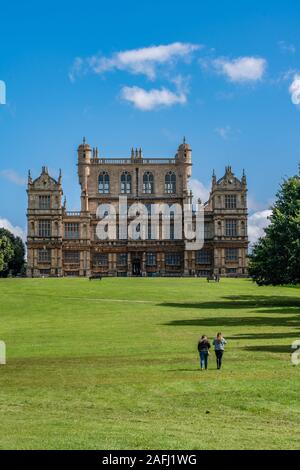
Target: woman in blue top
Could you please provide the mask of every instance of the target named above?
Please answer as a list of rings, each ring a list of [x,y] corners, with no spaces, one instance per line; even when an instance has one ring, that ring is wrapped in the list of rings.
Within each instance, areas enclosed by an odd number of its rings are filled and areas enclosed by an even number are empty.
[[[222,365],[222,360],[225,348],[225,346],[227,343],[227,341],[223,338],[222,333],[219,332],[216,337],[213,341],[213,343],[215,350],[217,365],[217,369],[220,370]]]

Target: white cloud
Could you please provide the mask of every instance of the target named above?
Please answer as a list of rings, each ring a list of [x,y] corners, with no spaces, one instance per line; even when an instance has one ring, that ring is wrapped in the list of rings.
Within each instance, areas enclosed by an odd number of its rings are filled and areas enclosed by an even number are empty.
[[[101,55],[96,55],[86,58],[77,57],[74,62],[69,74],[70,81],[74,81],[77,75],[83,73],[92,72],[98,74],[102,74],[109,71],[118,70],[124,70],[134,74],[142,74],[153,80],[156,76],[156,70],[157,66],[165,64],[171,64],[179,60],[190,60],[192,53],[202,46],[189,43],[176,42],[171,44],[148,47],[117,52],[110,57],[106,57]]]
[[[26,183],[26,179],[18,174],[18,173],[11,169],[7,169],[0,171],[0,175],[9,181],[15,184],[20,186],[24,186]]]
[[[258,81],[262,79],[266,70],[267,65],[267,61],[262,58],[250,57],[242,57],[232,60],[224,58],[213,60],[212,64],[215,69],[220,73],[226,76],[230,81],[243,83],[244,82],[253,82]]]
[[[0,228],[4,228],[8,230],[16,236],[19,236],[25,243],[26,239],[26,232],[21,227],[12,225],[10,221],[8,219],[2,218],[0,216]]]
[[[282,53],[296,54],[296,48],[294,44],[289,43],[285,41],[280,41],[279,40],[278,45]]]
[[[257,242],[260,237],[264,236],[264,228],[265,228],[270,224],[270,220],[268,218],[271,216],[272,212],[271,210],[262,210],[264,211],[260,211],[256,212],[249,217],[248,222],[248,234],[250,243],[253,244]]]
[[[192,191],[194,199],[195,203],[196,202],[200,199],[201,199],[202,203],[207,202],[209,198],[210,193],[210,189],[205,186],[202,182],[196,179],[191,179],[189,183],[189,187]]]
[[[218,101],[229,101],[233,99],[234,97],[234,93],[230,92],[225,92],[221,91],[223,92],[217,92],[215,95],[215,99]]]
[[[168,107],[172,106],[176,104],[185,104],[187,100],[186,94],[182,92],[175,93],[166,88],[146,90],[136,86],[131,87],[123,87],[121,91],[121,98],[133,104],[135,108],[144,111],[149,111],[159,107]]]
[[[230,126],[226,126],[224,127],[216,128],[215,131],[223,140],[227,140],[230,136],[232,130]]]
[[[76,78],[77,75],[80,75],[84,66],[84,60],[81,58],[79,57],[75,58],[75,59],[69,72],[69,78],[71,82],[74,82]]]
[[[291,95],[292,103],[299,106],[300,104],[300,74],[295,74],[294,79],[289,89]]]

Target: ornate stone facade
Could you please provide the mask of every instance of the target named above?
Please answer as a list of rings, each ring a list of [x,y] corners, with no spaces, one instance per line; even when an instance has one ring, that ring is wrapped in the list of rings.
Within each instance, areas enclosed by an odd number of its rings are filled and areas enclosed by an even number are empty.
[[[151,238],[151,233],[143,240],[122,240],[118,239],[101,241],[96,234],[97,219],[96,212],[100,204],[112,204],[118,209],[120,195],[127,197],[129,206],[134,203],[141,202],[147,207],[156,203],[172,205],[176,203],[180,205],[191,204],[192,196],[188,183],[191,176],[192,162],[192,150],[185,141],[179,147],[175,158],[144,158],[141,150],[132,150],[130,158],[101,158],[97,149],[92,149],[85,141],[78,147],[78,173],[81,190],[81,210],[77,212],[68,212],[65,201],[62,205],[63,190],[61,173],[57,181],[49,175],[47,168],[43,167],[41,175],[34,180],[28,175],[28,241],[28,264],[27,273],[28,277],[53,276],[89,276],[93,274],[100,274],[104,276],[210,276],[214,274],[225,276],[237,276],[242,277],[247,275],[247,251],[248,247],[247,226],[247,185],[245,173],[240,180],[234,176],[231,167],[227,167],[224,175],[219,181],[213,173],[211,191],[209,199],[205,204],[204,247],[200,250],[187,250],[185,240],[176,239],[172,233],[170,239],[156,240]]]

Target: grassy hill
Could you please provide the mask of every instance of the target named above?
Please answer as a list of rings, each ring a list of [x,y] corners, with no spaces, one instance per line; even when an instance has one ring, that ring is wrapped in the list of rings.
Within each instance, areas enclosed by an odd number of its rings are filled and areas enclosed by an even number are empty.
[[[107,279],[90,282],[85,279],[0,279],[0,339],[6,342],[8,364],[0,367],[0,415],[1,425],[0,448],[17,449],[47,448],[52,449],[166,449],[299,448],[300,403],[299,399],[300,367],[292,367],[290,355],[292,342],[300,338],[300,287],[258,287],[248,280],[222,280],[220,284],[209,283],[201,279]],[[210,370],[200,373],[196,348],[198,337],[203,334],[213,337],[220,329],[228,342],[223,369],[217,372],[213,353],[210,358]]]

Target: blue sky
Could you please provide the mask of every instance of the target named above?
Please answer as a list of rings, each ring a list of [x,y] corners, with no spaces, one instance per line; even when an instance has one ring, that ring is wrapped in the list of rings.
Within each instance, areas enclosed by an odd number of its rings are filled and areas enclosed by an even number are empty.
[[[35,178],[44,164],[55,177],[62,167],[64,189],[70,210],[79,207],[79,190],[76,173],[76,149],[84,134],[91,146],[98,146],[102,156],[129,156],[131,147],[142,146],[145,156],[173,156],[184,135],[193,148],[193,188],[199,195],[207,192],[213,167],[220,177],[229,163],[238,176],[245,167],[248,178],[253,239],[265,222],[268,208],[283,176],[296,173],[300,159],[300,5],[298,1],[224,1],[212,2],[198,0],[174,1],[95,1],[75,2],[51,0],[42,2],[30,1],[0,2],[1,25],[0,34],[0,79],[6,82],[6,105],[0,105],[0,224],[25,229],[27,204],[24,181],[30,167]]]

